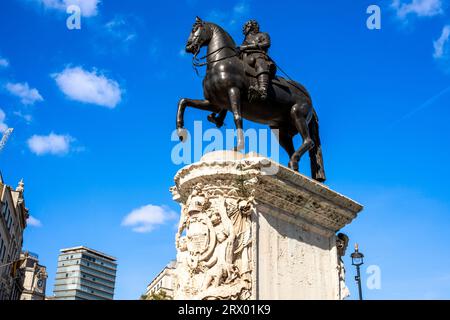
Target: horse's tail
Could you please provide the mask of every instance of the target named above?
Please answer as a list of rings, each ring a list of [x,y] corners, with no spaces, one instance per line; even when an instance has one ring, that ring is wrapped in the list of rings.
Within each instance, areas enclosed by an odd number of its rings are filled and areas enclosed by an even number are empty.
[[[314,143],[314,147],[310,149],[309,153],[310,157],[311,169],[312,178],[320,182],[324,182],[326,179],[323,161],[323,157],[319,133],[319,120],[316,112],[313,108],[313,116],[309,124],[309,130],[310,136]]]

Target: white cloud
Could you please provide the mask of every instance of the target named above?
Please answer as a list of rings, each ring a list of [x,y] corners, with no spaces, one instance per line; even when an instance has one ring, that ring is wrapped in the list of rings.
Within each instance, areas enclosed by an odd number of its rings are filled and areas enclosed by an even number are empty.
[[[28,83],[7,83],[6,88],[11,94],[21,98],[21,102],[26,105],[32,105],[36,102],[42,101],[44,100],[37,89],[29,87]]]
[[[146,233],[152,231],[155,227],[155,226],[163,224],[167,221],[175,218],[177,214],[165,206],[146,205],[132,211],[127,215],[125,217],[122,222],[122,226],[132,227],[132,231],[140,233]]]
[[[125,44],[130,42],[136,39],[137,35],[136,31],[135,31],[133,26],[136,22],[128,17],[126,21],[124,17],[116,16],[115,18],[105,24],[105,28],[109,35],[121,41]]]
[[[0,110],[0,133],[1,133],[5,132],[8,127],[4,121],[5,121],[6,116],[5,112],[1,109]]]
[[[37,219],[30,215],[27,220],[27,224],[30,226],[37,227],[41,227],[42,225],[41,221]]]
[[[90,17],[98,15],[98,6],[101,0],[33,0],[44,7],[48,9],[54,9],[60,11],[66,12],[67,8],[71,5],[76,5],[80,7],[82,16],[86,17]]]
[[[184,57],[188,56],[187,55],[187,54],[184,48],[182,48],[181,50],[180,48],[179,55],[179,56]]]
[[[28,124],[32,122],[32,118],[33,119],[31,114],[24,114],[20,111],[14,111],[13,114],[18,117],[21,118]]]
[[[29,149],[38,156],[46,154],[59,155],[63,155],[68,153],[70,149],[70,144],[75,140],[69,135],[58,135],[53,133],[53,132],[46,136],[34,135],[27,141]]]
[[[89,72],[79,67],[70,68],[69,67],[60,73],[54,74],[52,75],[61,91],[71,99],[85,103],[90,103],[110,108],[114,108],[121,100],[121,96],[122,92],[117,82],[111,79],[109,79],[95,70]]]
[[[234,6],[233,10],[235,14],[241,14],[239,15],[247,14],[249,11],[249,6],[247,2],[243,1],[239,3],[238,3]]]
[[[5,68],[9,66],[9,61],[7,59],[0,57],[0,68],[3,68],[1,67]]]
[[[429,17],[441,14],[443,13],[443,5],[442,0],[411,0],[413,2],[405,3],[401,0],[393,0],[391,6],[391,7],[395,9],[398,17],[404,19],[410,14],[414,14],[420,17]]]
[[[446,25],[443,29],[440,38],[433,43],[434,45],[434,52],[433,57],[436,59],[440,59],[446,57],[450,50],[449,46],[450,34],[450,25]]]
[[[217,23],[224,26],[228,25],[232,28],[237,26],[244,21],[244,19],[248,14],[250,10],[250,5],[249,7],[248,1],[244,0],[235,4],[234,6],[227,10],[219,10],[215,9],[209,12],[206,17],[206,21]]]

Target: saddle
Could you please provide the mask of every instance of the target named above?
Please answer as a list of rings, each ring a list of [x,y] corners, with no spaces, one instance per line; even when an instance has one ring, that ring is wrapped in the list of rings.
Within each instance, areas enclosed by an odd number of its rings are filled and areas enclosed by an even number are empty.
[[[255,54],[264,55],[268,64],[269,68],[269,74],[270,78],[274,78],[277,71],[276,65],[275,63],[265,52],[261,51],[248,51],[246,52],[241,54],[239,58],[240,58],[244,66],[245,74],[253,78],[257,78],[258,75],[255,66],[255,57],[252,55]]]
[[[297,82],[292,80],[288,80],[282,77],[276,76],[277,68],[275,62],[271,58],[266,55],[269,61],[269,70],[270,83],[279,87],[281,87],[286,90],[290,90],[294,86],[307,96],[310,97],[310,94],[304,86]],[[243,64],[244,68],[245,74],[250,77],[250,85],[257,84],[257,73],[255,67],[255,61],[250,56],[246,55],[241,55],[240,58]]]

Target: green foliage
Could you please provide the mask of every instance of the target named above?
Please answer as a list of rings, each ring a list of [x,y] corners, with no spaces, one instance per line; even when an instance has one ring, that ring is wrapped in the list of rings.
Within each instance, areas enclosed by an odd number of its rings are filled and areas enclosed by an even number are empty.
[[[154,293],[147,295],[141,295],[141,300],[172,300],[172,296],[171,298],[164,290],[160,290],[158,293]]]

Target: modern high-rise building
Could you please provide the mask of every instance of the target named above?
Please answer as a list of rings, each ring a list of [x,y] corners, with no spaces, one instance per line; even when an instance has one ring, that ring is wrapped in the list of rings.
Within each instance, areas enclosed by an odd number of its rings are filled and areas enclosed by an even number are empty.
[[[114,295],[115,282],[117,266],[116,258],[83,246],[65,249],[61,249],[58,261],[57,271],[54,288],[54,298],[57,300],[112,300]]]

